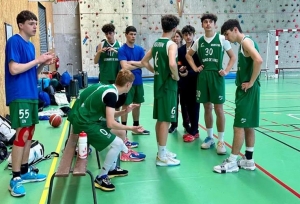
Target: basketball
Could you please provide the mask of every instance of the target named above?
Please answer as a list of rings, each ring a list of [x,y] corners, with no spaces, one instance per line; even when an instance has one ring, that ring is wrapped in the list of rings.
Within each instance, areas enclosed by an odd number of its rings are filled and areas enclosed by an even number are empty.
[[[50,116],[49,121],[49,122],[52,127],[56,127],[55,128],[60,126],[62,122],[62,117],[60,115],[54,114]]]

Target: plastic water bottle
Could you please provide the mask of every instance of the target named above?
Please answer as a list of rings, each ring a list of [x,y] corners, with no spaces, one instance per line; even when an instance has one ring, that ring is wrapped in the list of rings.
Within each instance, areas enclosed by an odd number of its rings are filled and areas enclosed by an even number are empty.
[[[87,153],[88,155],[87,148],[87,134],[83,131],[79,134],[78,145],[78,154],[79,158],[83,159],[87,158]]]

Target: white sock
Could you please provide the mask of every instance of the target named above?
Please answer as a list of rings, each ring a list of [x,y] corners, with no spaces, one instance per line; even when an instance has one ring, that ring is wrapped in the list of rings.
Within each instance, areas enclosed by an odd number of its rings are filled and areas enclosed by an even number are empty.
[[[159,146],[158,149],[158,157],[161,158],[165,158],[166,156],[166,146]]]
[[[238,155],[230,154],[230,157],[227,159],[232,162],[237,161],[237,159]]]
[[[207,128],[207,133],[208,137],[213,138],[213,128]]]
[[[246,151],[253,152],[254,152],[254,147],[246,147]]]
[[[218,132],[218,139],[220,142],[224,142],[224,132]]]

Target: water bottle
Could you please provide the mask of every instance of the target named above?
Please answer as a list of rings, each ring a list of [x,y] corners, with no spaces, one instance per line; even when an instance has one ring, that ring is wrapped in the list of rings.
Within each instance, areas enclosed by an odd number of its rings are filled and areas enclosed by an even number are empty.
[[[87,148],[87,134],[83,131],[79,134],[78,145],[78,154],[79,158],[83,159],[87,158],[87,153],[88,155]]]

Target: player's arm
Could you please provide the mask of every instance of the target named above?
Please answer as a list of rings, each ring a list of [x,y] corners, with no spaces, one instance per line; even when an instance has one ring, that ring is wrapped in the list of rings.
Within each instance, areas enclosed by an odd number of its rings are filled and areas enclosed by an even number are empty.
[[[169,46],[168,51],[169,63],[169,67],[172,74],[172,78],[177,81],[179,80],[178,69],[176,59],[177,49],[177,45],[174,43],[173,43]]]
[[[259,75],[261,71],[261,66],[263,61],[261,56],[257,50],[255,48],[253,41],[249,39],[245,39],[242,44],[242,45],[244,52],[253,59],[253,70],[251,78],[249,83],[252,85],[254,85],[253,84]]]
[[[101,53],[105,52],[107,49],[108,48],[103,48],[103,43],[100,43],[97,48],[97,52],[94,58],[94,64],[98,64],[100,57]]]
[[[150,63],[150,61],[152,58],[152,47],[146,54],[141,61],[142,66],[149,70],[150,72],[154,73],[154,69]]]
[[[55,57],[54,53],[48,52],[41,55],[35,59],[27,63],[20,63],[13,61],[13,60],[9,62],[9,71],[11,75],[16,75],[25,72],[30,69],[34,67],[36,68],[37,65],[39,65],[37,69],[37,73],[40,73],[45,65],[49,65],[54,63],[55,61]]]
[[[120,64],[123,69],[132,70],[140,68],[141,67],[135,66],[133,64],[129,63],[129,61],[125,60],[122,60],[121,59]],[[131,62],[133,61],[130,61],[130,63]]]

